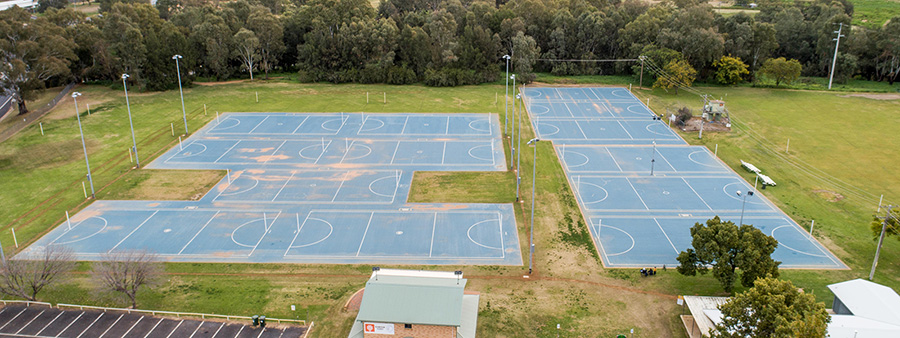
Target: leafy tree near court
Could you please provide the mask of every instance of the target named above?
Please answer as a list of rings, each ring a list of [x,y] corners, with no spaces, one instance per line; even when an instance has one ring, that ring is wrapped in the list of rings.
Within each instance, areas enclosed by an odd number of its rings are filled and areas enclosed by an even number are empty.
[[[711,269],[714,277],[720,282],[726,292],[732,292],[734,283],[737,278],[737,270],[741,269],[741,284],[748,287],[752,285],[757,278],[769,275],[777,277],[780,262],[773,260],[771,256],[778,244],[774,238],[765,234],[751,225],[744,225],[738,226],[730,221],[724,222],[717,216],[704,223],[696,223],[690,230],[692,237],[692,247],[680,253],[677,258],[680,264],[676,269],[680,274],[694,276],[699,272],[703,275]]]
[[[533,73],[533,67],[540,54],[540,48],[532,37],[524,34],[523,32],[519,31],[512,39],[513,48],[517,50],[516,59],[516,65],[517,81],[521,81],[523,84],[527,84],[531,82],[536,78],[536,74]]]
[[[665,74],[658,77],[653,86],[655,88],[660,88],[669,89],[674,88],[677,96],[678,91],[678,87],[690,87],[696,78],[697,72],[686,60],[674,60],[667,63],[663,69]]]
[[[285,48],[283,40],[284,27],[280,21],[270,12],[264,8],[260,8],[253,11],[249,16],[247,20],[247,28],[253,32],[258,40],[259,46],[259,64],[264,73],[267,80],[269,71],[273,69],[278,58]]]
[[[729,56],[724,56],[712,64],[718,69],[715,74],[717,81],[723,84],[731,85],[739,83],[743,81],[742,76],[749,74],[748,66],[742,62],[740,58]]]
[[[43,13],[51,8],[61,9],[65,8],[68,4],[68,0],[38,0],[38,12]]]
[[[782,83],[791,83],[800,77],[802,66],[799,61],[794,59],[788,60],[783,57],[765,60],[765,62],[758,72],[759,75],[776,80],[776,87]]]
[[[817,338],[826,336],[828,323],[831,319],[826,310],[824,303],[816,301],[815,296],[801,291],[789,281],[785,281],[770,276],[756,280],[753,287],[744,292],[737,294],[719,308],[723,316],[722,322],[717,325],[711,333],[711,337],[718,338],[767,337],[784,338],[792,337],[801,338]]]
[[[74,253],[69,248],[57,245],[49,245],[29,254],[25,257],[0,261],[0,292],[11,296],[24,298],[31,301],[35,301],[39,292],[46,287],[59,281],[64,275],[75,267]]]
[[[0,12],[0,94],[15,98],[20,115],[28,112],[25,102],[26,99],[32,99],[35,91],[44,88],[47,81],[53,78],[64,78],[70,75],[69,65],[75,57],[73,50],[75,46],[71,39],[66,37],[64,29],[52,23],[42,16],[31,20],[31,13],[19,7],[14,7]]]
[[[236,50],[235,51],[241,62],[241,68],[247,70],[249,73],[251,81],[253,79],[253,71],[259,61],[259,53],[260,45],[259,40],[254,32],[242,27],[234,36]]]
[[[164,269],[157,255],[146,251],[129,250],[127,251],[114,251],[102,255],[102,260],[92,264],[92,275],[100,292],[121,293],[129,299],[132,308],[136,308],[136,298],[139,290],[159,283]]]
[[[900,220],[894,217],[890,217],[885,221],[880,218],[875,217],[871,222],[870,227],[873,235],[873,239],[877,241],[880,236],[882,230],[883,222],[886,223],[884,227],[885,229],[885,236],[889,237],[893,236],[900,240]]]

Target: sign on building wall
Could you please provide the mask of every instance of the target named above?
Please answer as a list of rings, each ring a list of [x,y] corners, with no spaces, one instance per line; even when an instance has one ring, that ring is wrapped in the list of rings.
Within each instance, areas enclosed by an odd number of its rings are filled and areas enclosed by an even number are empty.
[[[394,324],[390,323],[382,323],[368,322],[364,322],[364,333],[385,334],[394,334]]]

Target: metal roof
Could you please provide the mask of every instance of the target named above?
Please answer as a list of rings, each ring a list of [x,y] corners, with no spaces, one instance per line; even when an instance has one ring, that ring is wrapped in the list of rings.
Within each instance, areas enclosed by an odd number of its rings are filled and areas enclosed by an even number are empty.
[[[860,279],[856,279],[839,283],[828,285],[828,287],[834,294],[855,316],[893,324],[900,323],[900,296],[891,288],[872,282]]]
[[[478,314],[479,300],[480,296],[477,295],[468,294],[463,296],[461,319],[461,324],[457,331],[457,338],[474,338],[476,333]]]
[[[460,326],[462,322],[463,302],[463,293],[467,280],[460,278],[444,278],[386,275],[373,275],[366,285],[357,321],[362,321],[451,326]]]
[[[709,332],[715,327],[714,318],[708,317],[712,314],[718,313],[718,317],[721,318],[721,313],[718,309],[718,306],[728,301],[729,297],[689,296],[685,295],[684,300],[695,322],[700,330],[701,335],[705,336],[709,336]],[[713,312],[709,312],[706,310],[713,310]]]

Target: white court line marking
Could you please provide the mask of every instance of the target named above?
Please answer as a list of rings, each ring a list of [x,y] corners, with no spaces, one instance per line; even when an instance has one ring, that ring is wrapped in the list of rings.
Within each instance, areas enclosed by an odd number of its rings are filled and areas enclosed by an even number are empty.
[[[392,165],[395,163],[393,163],[395,159],[396,155],[400,145],[401,141],[397,141],[397,146],[396,144],[395,151],[393,153],[390,164]]]
[[[334,135],[336,135],[340,133],[340,132],[346,124],[346,122],[350,119],[350,115],[349,114],[345,117],[342,117],[341,122],[342,120],[342,122],[338,129],[334,131]]]
[[[79,315],[62,330],[56,337],[57,337],[64,332],[81,318],[85,313],[83,310]]]
[[[628,178],[629,177],[625,177],[626,182],[631,186],[634,192],[635,192],[639,199],[647,210],[651,210],[649,208],[643,200],[639,193],[637,191],[633,184],[632,184]]]
[[[283,185],[278,191],[272,199],[273,200],[270,200],[274,202],[280,194],[290,182],[291,181],[295,174],[295,173],[296,172],[292,171],[290,176],[289,177]]]
[[[572,111],[568,106],[568,104],[567,102],[563,102],[564,107],[566,108],[572,118],[576,118],[575,117]]]
[[[786,245],[782,241],[778,241],[778,245],[801,254],[808,255],[808,256],[828,258],[831,259],[828,255],[819,255],[799,250]],[[772,237],[775,237],[774,233],[777,230],[784,227],[789,227],[793,228],[793,225],[789,224],[779,226],[773,229],[770,233]],[[824,253],[824,252],[815,245],[812,245],[816,248]],[[834,262],[833,258],[831,262]],[[804,237],[804,239],[809,239]]]
[[[140,323],[143,318],[146,318],[142,316],[140,317],[139,317],[138,321],[137,321],[124,333],[122,337],[127,337],[128,335],[138,323]]]
[[[98,216],[94,216],[87,219],[94,218],[101,219],[104,223],[101,229],[87,236],[64,242],[55,243],[57,240],[72,230],[67,230],[56,239],[49,244],[53,244],[62,245],[69,244],[85,240],[94,236],[98,234],[107,228],[109,222],[105,218]],[[80,221],[76,226],[71,229],[73,230],[82,223]]]
[[[491,165],[495,165],[496,164],[495,153],[495,146],[493,141],[490,142],[491,148]],[[471,152],[471,149],[470,150]]]
[[[389,194],[385,194],[377,192],[373,189],[373,185],[376,183],[386,179],[396,178],[396,175],[392,174],[393,175],[381,177],[374,180],[368,185],[368,189],[375,195],[381,196],[384,197],[391,197],[393,201],[394,196]]]
[[[487,147],[487,145],[477,145],[473,147],[470,148],[467,153],[472,158],[479,160],[487,161],[490,160],[493,162],[493,150],[494,152],[493,142],[491,142],[491,153],[492,157],[490,158],[484,158],[476,156],[472,154],[472,151],[478,148]],[[445,152],[446,150],[446,141],[445,143]],[[442,157],[442,164],[444,164],[443,159]]]
[[[308,120],[309,116],[305,116],[303,120],[291,133],[292,135],[296,133],[304,124],[307,120]]]
[[[63,313],[65,313],[64,311],[60,311],[62,312],[58,313],[56,317],[55,317],[49,322],[39,331],[34,335],[39,336],[40,336],[41,333],[48,327],[58,319]]]
[[[683,176],[682,178],[682,180],[695,194],[704,204],[708,208],[712,211],[713,210],[702,197],[687,181]]]
[[[258,246],[269,232],[270,232],[271,226],[264,224],[264,231],[262,235],[259,240],[247,256],[248,257],[252,256],[252,255]],[[270,224],[274,224],[277,220],[280,215],[281,215],[281,211],[279,211],[277,215],[273,218]],[[233,238],[233,233],[232,236]]]
[[[634,248],[636,242],[633,236],[628,233],[628,232],[617,227],[608,225],[604,225],[603,227],[617,230],[623,233],[627,236],[628,236],[631,241],[632,242],[630,247],[626,250],[621,252],[611,254],[607,253],[606,254],[607,257],[611,257],[620,255],[624,254],[628,252]],[[598,241],[600,241],[599,236],[599,232],[598,235]],[[604,252],[605,254],[605,249]]]
[[[158,322],[151,328],[143,338],[146,338],[150,336],[150,335],[156,328],[164,319],[162,318],[160,318]]]
[[[329,222],[323,219],[315,218],[306,218],[309,220],[317,220],[322,222],[329,226],[329,230],[330,229],[328,234],[322,238],[314,242],[306,244],[295,246],[291,245],[288,249],[289,250],[295,248],[301,248],[310,246],[315,245],[324,241],[328,239],[333,233],[334,229],[333,225]],[[307,222],[304,222],[304,226],[305,224]]]
[[[191,244],[194,239],[198,237],[198,236],[211,222],[220,212],[217,211],[201,228],[184,246],[177,254],[178,255],[179,255]]]
[[[634,138],[627,130],[621,122],[622,121],[617,120],[616,121],[620,126],[625,133],[629,136],[630,139],[634,140]]]
[[[360,241],[360,244],[358,250],[356,254],[356,258],[357,256],[358,258],[365,239],[367,235],[368,230],[375,213],[373,212],[372,212],[366,226],[363,236]]]
[[[124,315],[125,314],[120,314],[120,316],[116,318],[116,319],[113,324],[108,327],[104,331],[98,338],[101,338],[113,328],[121,319]]]
[[[186,146],[184,148],[187,148],[194,144],[197,144],[203,147],[203,150],[200,151],[194,154],[193,154],[186,156],[182,156],[179,158],[188,158],[196,156],[200,154],[201,154],[207,150],[207,146],[202,143],[198,143],[198,140],[195,140],[191,142]],[[184,150],[183,149],[181,150],[176,152],[171,156],[164,161],[162,162],[164,163],[168,163],[170,159],[171,160],[178,156],[180,154],[184,152]]]
[[[400,135],[403,135],[405,132],[406,127],[407,127],[409,116],[407,116],[405,120],[404,124],[401,130]]]
[[[14,333],[17,334],[23,330],[35,320],[41,316],[46,310],[43,310],[35,316],[18,330]]]
[[[688,154],[688,159],[693,162],[703,166],[711,167],[719,169],[721,169],[721,166],[717,165],[713,165],[702,163],[694,159],[693,158],[692,156],[697,153],[704,153],[704,151],[702,150],[698,150],[692,152]]]
[[[262,120],[247,133],[248,134],[252,134],[255,130],[256,129],[264,122],[270,117],[270,115],[266,115],[264,119]]]
[[[584,137],[584,139],[589,139],[589,138],[580,125],[579,121],[574,121],[576,125]]]
[[[350,173],[350,171],[346,171],[343,178],[342,179],[337,190],[336,191],[332,199],[332,203],[335,202],[336,199],[343,185],[346,181]]]
[[[170,338],[171,336],[183,322],[185,320],[181,320],[176,326],[176,327],[171,330],[173,331],[170,331],[169,335],[166,336],[166,338]]]
[[[101,313],[99,314],[101,315],[94,319],[94,321],[80,333],[76,338],[79,338],[92,327],[93,324],[97,322],[100,318],[102,318],[105,313]]]
[[[106,252],[108,253],[112,252],[114,250],[134,233],[139,229],[148,221],[154,216],[158,213],[158,210],[154,212],[142,222],[133,230],[121,240],[114,246]]]
[[[343,163],[343,162],[350,150],[353,146],[356,140],[355,139],[351,141],[347,147],[339,163]]]
[[[661,226],[661,225],[656,218],[653,218],[654,222],[656,223],[659,228],[663,233],[667,240],[670,244],[675,252],[677,253],[679,252],[665,231]]]
[[[446,124],[445,135],[449,135],[450,120],[450,116],[447,116],[447,120]]]
[[[252,190],[259,185],[259,179],[253,176],[249,176],[249,179],[253,179],[254,183],[251,187],[246,189],[233,192],[225,193],[225,192],[224,188],[220,193],[216,198],[216,199],[221,196],[229,196],[241,194]],[[230,186],[233,185],[237,178],[233,178],[231,183],[227,184]]]
[[[604,148],[609,155],[612,160],[619,170],[620,172],[624,172],[624,171],[618,163],[617,161],[609,149],[609,147],[604,147]]]
[[[299,214],[300,213],[296,214],[297,224],[297,230],[294,237],[284,253],[283,257],[286,257],[293,246],[293,245],[300,233],[302,229],[302,228],[310,217],[313,211],[310,211],[307,215],[302,224],[299,221]]]
[[[665,161],[666,161],[668,165],[672,168],[673,172],[678,172],[676,168],[675,170],[674,164],[673,166],[661,152],[657,150],[656,153]]]
[[[443,165],[445,161],[446,151],[447,142],[445,140],[443,143],[442,157],[441,160],[441,165]]]
[[[328,140],[319,156],[316,159],[314,163],[314,164],[318,164],[318,163],[321,158],[326,152],[326,151],[331,144],[332,144],[333,140]]]
[[[240,143],[241,143],[242,140],[239,140],[227,150],[212,163],[216,163],[223,157]]]
[[[429,258],[432,257],[434,240],[436,229],[436,227],[437,213],[434,213],[433,222],[433,227],[432,231],[431,242],[429,252]]]
[[[363,155],[350,158],[344,158],[343,161],[349,160],[352,161],[364,158],[372,154],[373,151],[371,147],[362,143],[361,144],[356,146],[360,147],[364,147],[367,149],[367,153]]]
[[[503,231],[502,216],[500,212],[496,212],[496,214],[498,218],[498,222],[500,239],[501,247],[501,258],[505,259],[505,244],[503,238]]]
[[[482,247],[489,249],[496,250],[502,250],[501,248],[495,247],[490,246],[482,244],[474,240],[471,236],[471,230],[475,228],[477,226],[483,223],[494,221],[493,219],[486,219],[488,220],[483,220],[475,223],[473,224],[468,228],[466,233],[469,240],[475,244]],[[501,237],[502,235],[502,228],[501,230]],[[501,247],[502,245],[502,238],[501,240]]]
[[[286,142],[288,140],[284,140],[271,154],[263,163],[264,166],[271,158],[275,156],[275,155]]]

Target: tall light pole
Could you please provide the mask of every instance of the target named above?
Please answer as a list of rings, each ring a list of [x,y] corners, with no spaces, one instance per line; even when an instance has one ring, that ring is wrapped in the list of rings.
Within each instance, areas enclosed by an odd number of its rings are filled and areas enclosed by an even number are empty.
[[[129,100],[128,98],[127,87],[126,79],[130,77],[128,74],[122,74],[123,86],[125,93],[126,104],[128,113],[129,121],[133,142],[133,151],[135,158],[137,168],[140,168],[140,163],[136,143],[135,133],[134,132]]]
[[[842,38],[845,35],[841,35],[843,23],[839,23],[839,29],[840,30],[833,32],[837,34],[837,38],[833,39],[836,43],[831,70],[829,81],[828,89],[830,90],[832,87],[832,82],[836,64],[836,60],[838,53],[838,49],[841,36]]]
[[[653,141],[653,148],[651,156],[651,169],[650,176],[653,176],[654,170],[655,161],[656,145],[655,141]]]
[[[503,56],[506,62],[506,94],[504,98],[505,106],[505,125],[504,132],[508,134],[508,126],[509,122],[508,117],[508,109],[509,87],[509,65],[510,57],[508,54]]]
[[[75,112],[78,123],[80,133],[84,152],[87,170],[87,175],[90,185],[92,193],[91,194],[91,199],[95,198],[95,194],[88,157],[82,126],[80,120],[80,116],[78,112],[77,97],[83,95],[79,92],[73,92],[71,95],[74,101],[75,105]]]
[[[526,145],[534,144],[533,167],[532,193],[531,218],[530,227],[531,225],[529,244],[530,242],[529,269],[529,276],[532,272],[533,266],[533,257],[535,248],[533,235],[534,231],[535,200],[536,174],[536,157],[537,143],[541,140],[538,138],[534,138],[528,141]]]
[[[518,151],[516,154],[517,157],[516,162],[516,174],[517,184],[516,197],[516,201],[519,201],[520,197],[520,190],[521,172],[520,168],[521,150],[521,133],[522,125],[521,127],[522,113],[522,107],[518,107],[518,118],[516,122],[518,123],[518,130],[517,147]],[[516,107],[521,97],[520,94],[516,94],[514,103],[514,107]]]
[[[178,81],[181,98],[181,103],[183,114],[183,118],[185,130],[185,135],[187,135],[189,131],[188,130],[188,126],[186,120],[186,114],[183,97],[183,93],[182,86],[180,78],[180,68],[178,60],[183,57],[177,54],[171,58],[176,61],[176,68],[178,76]]]
[[[515,122],[516,116],[516,107],[514,103],[512,112],[513,114],[512,135],[512,137],[510,140],[511,153],[510,154],[510,166],[513,167],[513,157],[516,152],[515,144],[514,143],[516,128]],[[513,79],[513,95],[514,97],[516,92],[515,81],[515,73],[508,78]],[[517,195],[517,201],[518,199],[518,193]]]
[[[748,196],[753,196],[755,192],[751,191],[747,192],[747,193],[742,195],[742,191],[737,191],[737,195],[739,196],[743,196],[742,209],[740,218],[740,222],[739,226],[743,225],[743,219],[746,201]]]

